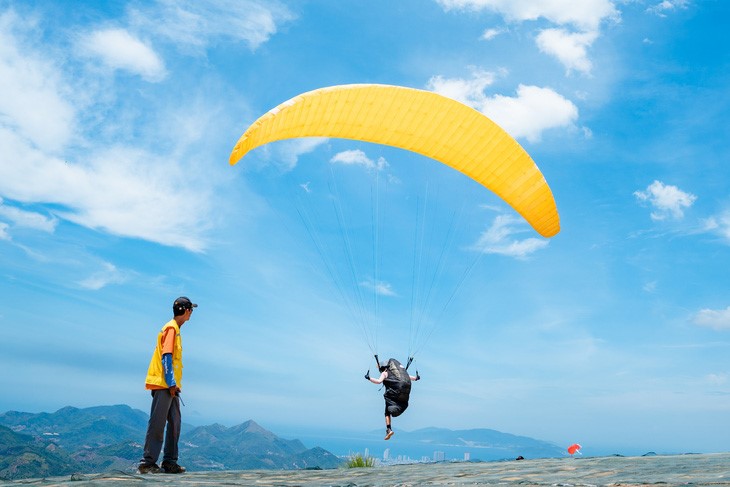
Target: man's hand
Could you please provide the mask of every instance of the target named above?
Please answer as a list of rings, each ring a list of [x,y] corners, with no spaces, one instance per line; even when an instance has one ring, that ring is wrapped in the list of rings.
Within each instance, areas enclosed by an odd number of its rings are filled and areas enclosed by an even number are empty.
[[[170,396],[174,397],[180,392],[180,388],[176,386],[173,386],[169,387]]]
[[[366,380],[370,380],[370,373],[369,373],[370,371],[368,370],[364,377],[365,377]]]
[[[416,379],[417,381],[420,380],[420,376],[418,370],[416,372]]]

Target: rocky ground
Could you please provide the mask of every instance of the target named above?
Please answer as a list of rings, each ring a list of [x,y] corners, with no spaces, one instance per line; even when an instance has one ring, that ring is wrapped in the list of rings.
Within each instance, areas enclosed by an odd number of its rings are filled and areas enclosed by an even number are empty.
[[[654,484],[669,485],[730,485],[730,453],[639,457],[614,457],[547,459],[475,463],[447,463],[402,465],[382,467],[350,469],[278,471],[262,470],[187,473],[180,475],[134,475],[120,472],[46,479],[29,479],[0,482],[0,486],[33,485],[44,486],[140,486],[155,485],[164,486],[253,485],[267,487],[298,486],[331,486],[348,487],[373,486],[470,485],[577,486],[617,485],[626,486]]]

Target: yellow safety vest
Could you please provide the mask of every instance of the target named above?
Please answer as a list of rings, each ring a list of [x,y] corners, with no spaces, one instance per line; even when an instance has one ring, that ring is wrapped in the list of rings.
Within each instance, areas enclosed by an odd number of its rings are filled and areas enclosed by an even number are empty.
[[[171,327],[175,329],[175,339],[174,350],[172,355],[173,375],[178,388],[182,388],[182,371],[183,367],[182,360],[182,345],[180,329],[174,319],[164,325],[157,338],[157,343],[150,362],[146,379],[146,389],[168,388],[169,386],[165,380],[162,362],[162,340],[166,330]]]

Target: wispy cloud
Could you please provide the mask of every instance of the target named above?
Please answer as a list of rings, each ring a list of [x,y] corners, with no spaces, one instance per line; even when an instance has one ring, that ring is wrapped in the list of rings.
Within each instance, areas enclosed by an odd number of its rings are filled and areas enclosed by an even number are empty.
[[[664,220],[668,218],[676,219],[680,219],[684,217],[684,209],[691,207],[697,197],[693,194],[682,191],[676,186],[672,185],[668,185],[656,180],[643,191],[635,191],[633,195],[641,202],[647,202],[655,209],[651,213],[652,220]]]
[[[488,41],[493,39],[505,32],[505,30],[503,29],[493,28],[489,28],[484,31],[480,38],[480,39]]]
[[[655,293],[657,289],[657,281],[650,281],[645,283],[642,287],[643,290],[648,293]]]
[[[3,240],[8,241],[12,239],[7,231],[9,227],[9,225],[3,222],[0,222],[0,240]]]
[[[158,82],[165,78],[166,72],[163,60],[158,55],[151,47],[124,29],[117,28],[94,31],[82,37],[78,43],[82,54],[100,59],[103,64],[114,70],[122,70],[139,75],[144,79],[151,82]]]
[[[709,232],[718,235],[728,243],[730,244],[730,211],[726,211],[718,215],[707,218],[704,222],[703,231]]]
[[[201,51],[211,44],[221,41],[242,42],[248,45],[250,49],[255,50],[277,33],[280,25],[294,19],[294,14],[283,4],[274,0],[266,1],[242,0],[159,0],[154,2],[140,3],[129,11],[130,22],[134,28],[166,39],[186,50]]]
[[[99,290],[111,284],[120,284],[126,281],[126,278],[123,273],[118,270],[117,267],[110,263],[104,262],[101,269],[85,279],[81,280],[78,284],[85,289],[94,290]]]
[[[0,130],[11,130],[30,144],[48,151],[57,151],[63,148],[71,138],[75,127],[76,110],[60,93],[69,91],[54,61],[30,47],[30,42],[22,41],[35,28],[33,23],[27,23],[11,10],[0,14],[0,94]],[[0,144],[6,157],[9,155],[5,145]],[[18,164],[17,159],[6,162]]]
[[[373,291],[377,294],[383,296],[391,296],[389,297],[397,296],[397,293],[393,289],[391,284],[383,281],[377,281],[379,282],[371,281],[363,281],[360,285],[366,288]]]
[[[103,138],[92,142],[83,140],[86,130],[76,119],[94,119],[96,109],[106,110],[106,106],[83,106],[84,114],[77,115],[81,109],[68,96],[70,83],[66,80],[76,75],[65,72],[27,38],[31,27],[9,10],[0,17],[0,117],[0,195],[17,202],[59,205],[53,215],[81,225],[120,236],[138,238],[197,251],[205,249],[205,233],[209,226],[210,192],[207,187],[194,184],[181,168],[187,164],[168,152],[162,156],[144,148],[107,143]],[[6,208],[2,214],[16,224],[33,225],[47,229],[56,224],[51,220]],[[83,142],[82,156],[74,149]],[[184,126],[184,118],[178,117],[178,126]]]
[[[723,310],[702,309],[692,318],[692,322],[698,326],[707,327],[718,331],[730,329],[730,306]]]
[[[58,219],[50,217],[38,213],[24,210],[4,204],[2,198],[0,198],[0,217],[12,222],[15,226],[29,228],[49,233],[53,233],[57,225]]]
[[[536,37],[536,43],[540,51],[555,58],[565,66],[567,74],[576,71],[585,74],[590,74],[592,64],[588,57],[588,50],[599,35],[601,24],[607,20],[616,21],[620,20],[620,14],[612,0],[587,0],[580,2],[573,2],[569,0],[436,0],[447,10],[488,10],[501,14],[508,22],[522,22],[544,19],[560,27],[556,29],[547,29],[540,31]],[[492,37],[497,34],[492,28],[484,34]]]
[[[334,155],[330,160],[331,163],[337,163],[347,165],[357,165],[362,166],[370,170],[382,170],[388,167],[389,165],[385,159],[381,157],[376,161],[371,160],[362,150],[351,150],[343,151]]]
[[[515,236],[529,231],[522,219],[509,215],[498,215],[494,220],[491,226],[481,234],[478,240],[471,248],[481,252],[489,254],[497,254],[522,259],[526,258],[531,254],[543,248],[547,247],[549,243],[547,240],[531,237],[524,239],[519,239]]]
[[[489,10],[501,14],[509,21],[518,22],[536,20],[542,18],[559,25],[572,25],[582,30],[594,30],[598,28],[601,22],[608,18],[617,18],[619,14],[613,2],[609,0],[586,0],[579,2],[568,0],[437,0],[445,9],[480,10]]]
[[[313,152],[320,146],[328,142],[330,138],[318,137],[310,137],[308,138],[299,138],[280,141],[261,147],[258,153],[262,164],[266,165],[270,165],[285,173],[291,171],[296,167],[301,156]]]
[[[446,79],[440,76],[433,77],[428,83],[428,89],[457,100],[478,110],[485,114],[515,138],[525,138],[532,143],[540,140],[544,131],[549,129],[574,126],[578,116],[578,109],[571,101],[549,88],[521,85],[519,86],[515,97],[499,95],[488,96],[483,91],[494,82],[495,77],[493,73],[480,71],[474,73],[474,77],[468,80],[457,78]]]
[[[4,149],[0,159],[0,193],[18,201],[55,203],[63,207],[55,215],[78,224],[122,236],[140,238],[172,246],[179,246],[195,251],[203,250],[204,246],[205,216],[211,207],[206,192],[191,186],[182,172],[175,169],[175,162],[143,150],[117,147],[101,152],[91,153],[86,163],[69,163],[29,147],[13,133],[0,129],[0,144]],[[24,164],[10,164],[8,160],[21,160]]]
[[[683,9],[687,8],[689,4],[689,0],[664,0],[646,9],[646,11],[650,13],[655,14],[661,17],[666,17],[668,12],[674,11],[679,9]]]

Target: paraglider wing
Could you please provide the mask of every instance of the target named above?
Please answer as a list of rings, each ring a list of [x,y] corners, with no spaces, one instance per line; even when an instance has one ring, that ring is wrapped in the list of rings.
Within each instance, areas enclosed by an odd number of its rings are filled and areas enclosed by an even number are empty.
[[[253,123],[239,139],[230,156],[229,163],[234,165],[252,149],[273,141],[302,137],[329,137],[351,139],[388,145],[412,151],[439,161],[461,172],[494,192],[526,219],[541,236],[548,237],[556,235],[560,229],[559,217],[553,195],[541,172],[526,151],[500,127],[483,114],[457,101],[432,92],[397,86],[372,84],[356,84],[322,88],[299,95],[271,110]]]
[[[581,449],[581,445],[576,443],[569,446],[567,450],[570,455],[573,455]]]

